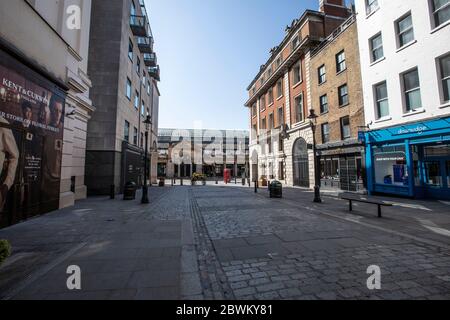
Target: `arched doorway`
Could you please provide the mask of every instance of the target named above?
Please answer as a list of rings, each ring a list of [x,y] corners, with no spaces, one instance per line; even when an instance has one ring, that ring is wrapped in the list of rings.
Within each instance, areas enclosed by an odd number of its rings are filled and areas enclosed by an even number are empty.
[[[298,138],[294,144],[293,151],[293,180],[295,186],[310,188],[309,175],[309,163],[307,143],[303,138]]]

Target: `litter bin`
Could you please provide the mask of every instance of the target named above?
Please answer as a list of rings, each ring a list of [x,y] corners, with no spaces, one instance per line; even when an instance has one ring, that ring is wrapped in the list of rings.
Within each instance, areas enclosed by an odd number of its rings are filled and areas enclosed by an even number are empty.
[[[132,182],[127,182],[124,187],[124,200],[135,200],[136,198],[136,189],[137,191],[136,183]]]
[[[282,198],[282,184],[278,181],[272,181],[269,186],[270,199],[271,198]]]

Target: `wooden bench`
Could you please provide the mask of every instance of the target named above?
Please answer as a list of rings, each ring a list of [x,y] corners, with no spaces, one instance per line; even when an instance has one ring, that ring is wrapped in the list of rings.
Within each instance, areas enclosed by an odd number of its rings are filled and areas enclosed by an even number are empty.
[[[382,214],[381,209],[382,206],[388,207],[392,207],[393,205],[379,200],[359,197],[352,195],[345,194],[340,196],[341,199],[349,201],[349,212],[353,211],[353,205],[352,207],[353,202],[357,202],[364,203],[373,204],[378,206],[378,218],[382,218]]]

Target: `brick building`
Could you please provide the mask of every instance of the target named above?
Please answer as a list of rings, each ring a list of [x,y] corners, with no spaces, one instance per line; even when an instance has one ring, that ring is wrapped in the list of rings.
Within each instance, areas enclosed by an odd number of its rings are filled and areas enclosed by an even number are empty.
[[[350,191],[364,191],[364,147],[358,139],[358,133],[365,124],[360,65],[356,17],[353,15],[333,32],[311,55],[311,86],[312,108],[318,116],[316,123],[316,146],[320,162],[321,184],[322,188]]]
[[[264,178],[282,180],[285,184],[311,188],[314,183],[314,157],[312,149],[313,137],[311,122],[308,118],[309,112],[312,105],[310,63],[311,65],[311,52],[329,35],[351,15],[351,11],[345,5],[345,0],[320,0],[319,5],[319,11],[307,10],[299,19],[295,19],[286,29],[286,33],[282,42],[271,50],[269,60],[261,67],[259,72],[248,87],[249,98],[245,105],[250,111],[251,133],[250,151],[251,175],[254,180]]]
[[[143,122],[150,115],[152,123],[149,132],[148,142],[150,171],[146,176],[156,184],[157,158],[157,138],[159,99],[158,81],[161,79],[156,54],[153,50],[154,40],[145,6],[143,0],[116,0],[110,1],[92,0],[92,21],[89,57],[89,73],[92,77],[93,86],[91,92],[91,97],[97,107],[97,111],[94,115],[88,127],[86,171],[86,181],[89,195],[110,194],[110,187],[114,184],[116,192],[120,192],[125,182],[132,181],[139,185],[143,183],[144,158],[146,127]]]

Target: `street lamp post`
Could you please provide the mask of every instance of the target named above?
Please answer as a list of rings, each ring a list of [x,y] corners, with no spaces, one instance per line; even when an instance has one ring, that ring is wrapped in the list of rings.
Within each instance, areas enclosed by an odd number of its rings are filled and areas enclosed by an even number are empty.
[[[146,130],[145,135],[145,145],[144,166],[144,181],[141,204],[149,204],[148,192],[147,175],[148,170],[147,166],[148,160],[148,145],[149,131],[151,123],[151,118],[149,114],[144,121],[144,122]]]
[[[322,201],[320,193],[320,171],[319,167],[320,163],[319,163],[317,155],[316,142],[315,131],[316,133],[317,120],[318,116],[315,114],[315,110],[311,108],[308,118],[311,122],[311,125],[313,133],[313,142],[314,164],[315,183],[314,190],[314,200],[312,200],[316,203],[322,203]]]

